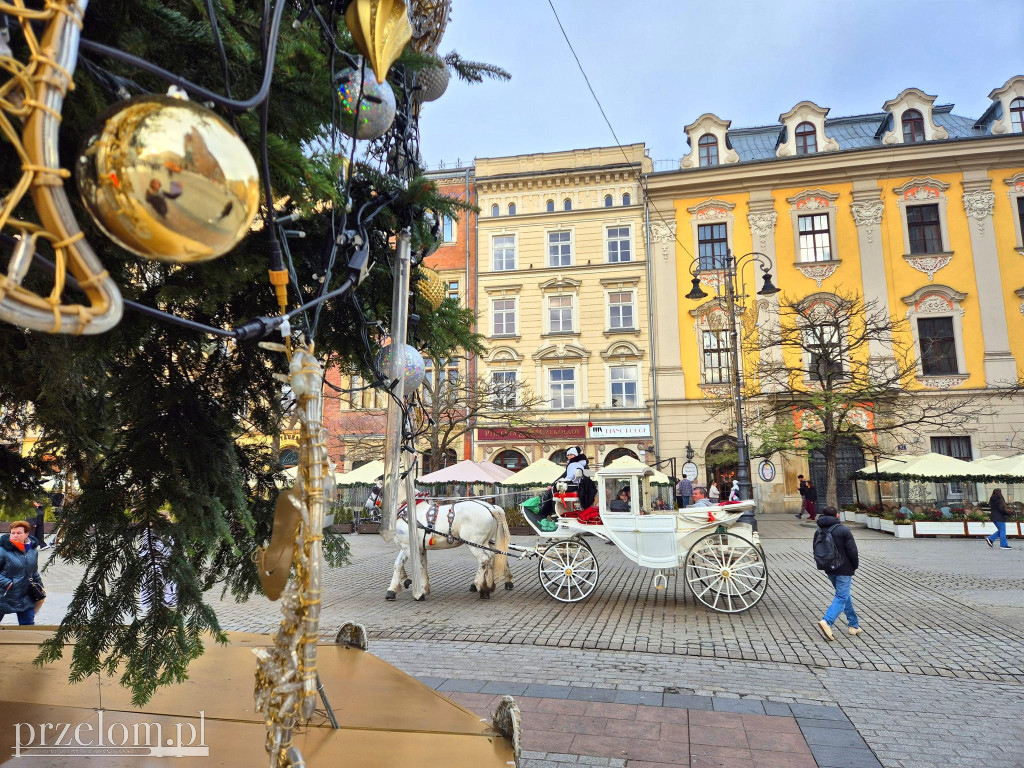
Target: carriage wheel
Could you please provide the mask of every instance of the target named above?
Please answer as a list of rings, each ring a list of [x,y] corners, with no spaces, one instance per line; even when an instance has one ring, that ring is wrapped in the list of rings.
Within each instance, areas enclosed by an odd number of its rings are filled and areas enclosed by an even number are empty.
[[[581,601],[590,595],[596,587],[599,579],[599,566],[593,551],[586,542],[576,539],[570,539],[553,543],[541,553],[538,568],[538,574],[541,585],[548,594],[559,601],[568,603]]]
[[[741,536],[728,532],[710,534],[698,540],[691,548],[686,558],[685,573],[687,582],[696,599],[713,610],[728,613],[739,613],[750,609],[763,598],[768,582],[768,571],[763,551]]]

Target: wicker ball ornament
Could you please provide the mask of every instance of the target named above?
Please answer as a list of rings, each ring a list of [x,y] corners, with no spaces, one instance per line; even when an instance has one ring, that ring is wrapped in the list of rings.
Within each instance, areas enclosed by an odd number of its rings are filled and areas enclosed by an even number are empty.
[[[450,73],[443,59],[437,59],[438,66],[425,67],[416,74],[416,84],[420,87],[416,92],[416,99],[420,102],[431,102],[440,99],[446,91],[450,81]]]
[[[406,396],[420,387],[425,377],[425,363],[421,354],[413,346],[406,344],[405,349],[405,364],[403,373],[404,381],[404,392]],[[388,344],[380,349],[377,358],[378,368],[385,378],[390,378],[392,367],[393,344]]]
[[[379,83],[370,67],[343,69],[336,77],[341,108],[340,123],[342,129],[347,135],[360,140],[372,140],[383,136],[393,123],[396,112],[396,102],[393,90],[387,82]]]
[[[445,286],[443,281],[438,273],[432,269],[420,266],[421,278],[418,284],[418,291],[420,295],[432,308],[436,312],[440,307],[445,297]]]

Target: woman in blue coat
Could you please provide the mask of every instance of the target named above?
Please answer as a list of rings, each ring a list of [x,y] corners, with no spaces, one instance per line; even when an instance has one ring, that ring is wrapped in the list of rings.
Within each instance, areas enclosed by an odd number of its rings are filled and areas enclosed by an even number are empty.
[[[38,569],[38,544],[35,538],[29,535],[31,528],[27,521],[16,521],[11,524],[10,533],[0,536],[0,621],[7,613],[16,613],[19,625],[34,625],[36,602],[29,594],[29,577],[39,578]]]

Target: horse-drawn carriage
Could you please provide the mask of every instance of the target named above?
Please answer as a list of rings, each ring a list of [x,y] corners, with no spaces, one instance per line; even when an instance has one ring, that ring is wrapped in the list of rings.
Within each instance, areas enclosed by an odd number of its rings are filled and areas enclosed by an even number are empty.
[[[761,600],[767,587],[768,570],[758,536],[743,516],[754,511],[755,502],[748,501],[719,506],[703,506],[664,511],[653,510],[654,501],[650,487],[651,468],[642,466],[619,468],[606,467],[592,474],[596,483],[599,516],[586,515],[573,494],[555,492],[556,528],[551,531],[549,518],[523,505],[523,514],[542,540],[532,551],[512,546],[512,550],[539,557],[538,575],[541,585],[549,595],[562,602],[576,602],[587,598],[597,586],[601,567],[588,539],[599,539],[613,543],[625,556],[640,566],[657,569],[656,587],[665,588],[669,572],[679,569],[697,600],[715,611],[737,613],[750,609]],[[624,488],[629,490],[628,502],[615,502]]]

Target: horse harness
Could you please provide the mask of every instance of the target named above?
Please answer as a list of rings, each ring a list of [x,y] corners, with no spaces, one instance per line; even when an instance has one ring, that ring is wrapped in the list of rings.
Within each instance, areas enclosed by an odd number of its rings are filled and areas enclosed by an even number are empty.
[[[499,549],[472,542],[457,536],[452,533],[455,514],[454,503],[449,506],[447,517],[449,532],[445,534],[446,542],[450,545],[456,542],[469,546],[481,549],[496,554],[511,555]],[[417,528],[423,530],[423,538],[424,548],[428,547],[427,536],[431,534],[443,535],[435,527],[439,512],[439,506],[436,501],[431,501],[426,514],[426,525],[416,521]],[[404,520],[408,525],[408,520],[405,509],[398,510],[397,518]],[[473,501],[479,504],[483,503],[475,499],[467,499],[463,501]],[[495,544],[494,540],[489,540],[488,544]]]

